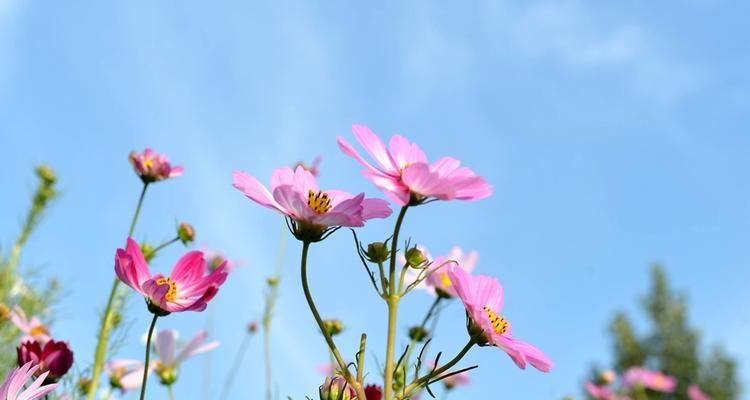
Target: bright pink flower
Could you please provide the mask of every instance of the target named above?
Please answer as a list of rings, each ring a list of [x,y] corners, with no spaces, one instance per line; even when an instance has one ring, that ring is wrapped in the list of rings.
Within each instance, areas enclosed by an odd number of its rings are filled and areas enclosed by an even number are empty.
[[[625,373],[623,377],[623,386],[627,388],[631,388],[635,386],[641,386],[645,388],[660,392],[669,393],[673,392],[677,383],[676,378],[664,374],[658,371],[653,371],[640,367],[630,367]]]
[[[47,394],[53,391],[59,384],[54,384],[42,385],[50,372],[44,372],[30,385],[24,391],[24,387],[30,378],[32,378],[39,371],[39,365],[34,365],[31,361],[22,366],[11,371],[2,386],[0,386],[0,399],[5,400],[36,400],[44,398]]]
[[[178,374],[177,373],[180,366],[184,361],[199,354],[215,349],[219,346],[219,342],[215,341],[203,344],[208,335],[206,331],[200,331],[185,345],[180,349],[178,349],[177,342],[178,333],[174,330],[161,330],[157,335],[154,348],[159,359],[154,363],[153,367],[163,383],[167,385],[173,384]]]
[[[118,249],[115,258],[115,271],[119,279],[145,297],[152,312],[159,313],[167,313],[187,311],[203,311],[207,307],[207,303],[214,297],[227,277],[224,263],[207,275],[207,264],[201,251],[192,251],[185,254],[177,263],[168,277],[159,274],[152,277],[147,263],[137,243],[129,237],[126,249]]]
[[[437,294],[441,296],[451,298],[456,296],[456,292],[446,272],[450,266],[456,266],[468,273],[472,271],[478,261],[480,255],[476,252],[471,252],[465,255],[462,249],[455,246],[447,257],[437,257],[432,264],[437,269],[430,274],[426,280],[426,285],[429,292]]]
[[[136,360],[121,359],[111,361],[105,366],[104,371],[109,376],[111,388],[120,389],[123,393],[129,390],[140,388],[142,382],[144,366],[142,361]],[[149,368],[149,373],[152,371],[153,367]]]
[[[502,287],[496,279],[483,275],[473,276],[458,267],[452,266],[447,269],[447,274],[457,295],[461,299],[472,322],[470,330],[470,334],[479,340],[479,345],[492,345],[498,347],[507,353],[519,368],[525,369],[527,362],[542,372],[548,372],[553,366],[552,362],[537,348],[513,337],[510,323],[504,318],[498,314],[502,308],[504,300]]]
[[[37,341],[41,343],[45,343],[51,339],[47,328],[36,315],[29,320],[21,307],[14,306],[9,316],[12,323],[25,335],[21,340],[22,342],[31,341]]]
[[[363,192],[355,196],[348,193],[336,190],[323,191],[319,189],[315,177],[308,171],[299,166],[294,172],[291,168],[286,167],[275,170],[271,178],[271,192],[255,178],[243,172],[234,172],[232,185],[258,204],[276,210],[292,220],[295,236],[302,240],[318,241],[330,228],[343,227],[361,227],[368,219],[389,217],[392,212],[387,202],[381,199],[365,199]]]
[[[373,384],[368,384],[364,389],[366,397],[366,400],[381,400],[383,396],[382,389],[380,386]]]
[[[699,386],[698,386],[694,384],[688,387],[687,394],[690,400],[711,400],[711,398],[701,390]]]
[[[140,154],[136,152],[131,152],[129,156],[129,160],[138,176],[142,179],[144,183],[150,183],[166,179],[178,177],[183,173],[183,167],[179,166],[171,166],[166,156],[162,154],[154,153],[150,148],[146,148],[144,152]]]
[[[355,124],[352,129],[355,136],[365,150],[380,166],[374,166],[368,162],[342,137],[338,137],[338,145],[343,152],[356,160],[366,168],[362,173],[395,202],[400,205],[417,204],[431,198],[443,200],[477,200],[488,197],[491,193],[491,186],[481,177],[468,168],[460,166],[460,161],[449,157],[444,157],[433,163],[429,164],[426,156],[418,146],[402,136],[396,134],[391,138],[388,149],[378,136],[365,126]]]
[[[22,366],[28,363],[32,363],[39,366],[38,374],[49,372],[47,379],[51,382],[55,382],[65,375],[72,366],[74,360],[72,351],[68,347],[67,343],[51,340],[42,345],[38,342],[23,342],[17,349],[17,357],[18,365]]]

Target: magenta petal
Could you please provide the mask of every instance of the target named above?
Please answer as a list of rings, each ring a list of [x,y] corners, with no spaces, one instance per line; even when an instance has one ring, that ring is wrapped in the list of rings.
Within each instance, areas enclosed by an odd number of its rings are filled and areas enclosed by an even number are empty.
[[[202,252],[198,251],[191,251],[182,256],[175,265],[170,275],[170,279],[180,286],[184,285],[188,285],[197,280],[202,279],[206,271],[207,265]]]

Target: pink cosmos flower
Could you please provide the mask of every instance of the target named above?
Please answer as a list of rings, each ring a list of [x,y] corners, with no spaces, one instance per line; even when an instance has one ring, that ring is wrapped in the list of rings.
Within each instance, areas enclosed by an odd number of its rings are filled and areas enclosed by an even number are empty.
[[[677,383],[676,378],[664,374],[658,371],[652,371],[642,367],[630,367],[625,373],[623,377],[623,386],[627,388],[631,388],[635,386],[641,386],[645,388],[660,392],[669,393],[673,392]]]
[[[699,386],[698,386],[694,384],[688,387],[687,394],[690,400],[711,400],[711,398],[701,390]]]
[[[2,386],[0,386],[0,399],[5,400],[36,400],[44,398],[47,394],[53,391],[59,384],[54,384],[42,385],[50,372],[43,373],[29,385],[24,391],[24,387],[30,378],[31,378],[37,373],[39,366],[29,362],[18,368],[13,369],[9,374]]]
[[[109,376],[111,388],[119,389],[123,393],[129,390],[140,388],[142,382],[144,366],[143,362],[138,360],[118,359],[110,362],[105,366],[104,371]],[[152,371],[153,367],[149,367],[149,373]]]
[[[170,385],[176,380],[179,367],[186,360],[197,355],[214,349],[219,346],[219,342],[215,341],[203,344],[208,335],[206,331],[200,331],[185,345],[178,351],[177,341],[178,333],[174,330],[163,330],[157,333],[154,349],[159,359],[155,362],[153,367],[163,384]]]
[[[36,315],[29,320],[23,310],[20,306],[14,306],[9,316],[12,323],[25,335],[21,340],[21,342],[32,341],[36,341],[43,344],[50,340],[49,332],[47,328]]]
[[[275,170],[271,178],[271,192],[255,178],[243,172],[234,172],[232,185],[258,204],[276,210],[290,219],[296,237],[301,240],[319,241],[327,231],[340,227],[361,227],[368,219],[389,217],[392,212],[387,202],[381,199],[365,199],[363,192],[355,196],[348,193],[336,190],[320,190],[312,173],[299,166],[293,172],[291,168],[286,167]]]
[[[137,175],[141,178],[144,183],[150,183],[166,179],[178,177],[183,173],[183,167],[179,166],[171,166],[166,156],[162,154],[154,153],[150,148],[146,148],[144,152],[140,154],[132,151],[129,155],[129,160],[133,167]]]
[[[587,393],[593,398],[597,400],[630,400],[629,397],[616,394],[609,386],[601,385],[597,385],[591,382],[587,382],[584,386]]]
[[[364,125],[354,125],[352,129],[355,136],[365,150],[380,166],[375,166],[366,161],[344,138],[338,137],[338,146],[343,152],[356,160],[366,168],[362,173],[395,202],[401,206],[421,203],[430,198],[445,200],[477,200],[488,197],[492,190],[490,185],[481,177],[468,168],[460,166],[460,161],[449,157],[444,157],[433,163],[429,164],[426,156],[418,146],[402,136],[396,134],[391,138],[388,149],[377,135]]]
[[[206,276],[207,264],[202,252],[198,251],[189,252],[179,259],[169,276],[165,277],[160,274],[152,276],[139,245],[129,237],[126,249],[118,249],[115,258],[115,271],[119,279],[145,297],[149,305],[149,310],[157,314],[187,311],[203,311],[207,307],[207,303],[214,297],[227,277],[224,263]]]
[[[513,337],[510,323],[497,313],[502,309],[504,300],[502,287],[496,279],[483,275],[473,276],[458,267],[452,266],[447,269],[447,274],[457,295],[461,299],[472,322],[470,329],[470,334],[479,340],[480,345],[492,345],[498,347],[507,353],[520,369],[525,369],[527,362],[542,372],[549,372],[553,366],[552,362],[537,348]]]
[[[433,259],[427,249],[420,246],[418,246],[430,264],[426,271],[421,274],[428,277],[414,287],[423,290],[434,296],[438,295],[447,298],[452,298],[456,296],[455,289],[452,287],[451,282],[447,275],[447,270],[451,265],[458,266],[466,272],[471,272],[475,267],[479,259],[479,254],[474,251],[465,254],[463,250],[457,246],[453,247],[447,256],[439,256]],[[421,272],[412,269],[407,269],[405,281],[409,283],[415,282]],[[398,263],[405,264],[405,258],[403,254],[398,254]]]
[[[244,266],[243,261],[237,260],[231,260],[225,256],[224,252],[208,249],[210,248],[203,247],[201,251],[203,252],[208,265],[209,270],[213,271],[221,265],[225,265],[225,269],[227,273],[231,273],[237,268]]]

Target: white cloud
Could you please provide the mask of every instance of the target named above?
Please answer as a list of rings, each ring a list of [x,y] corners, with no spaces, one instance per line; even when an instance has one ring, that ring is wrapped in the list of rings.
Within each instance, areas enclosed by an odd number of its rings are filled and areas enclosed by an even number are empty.
[[[660,102],[671,102],[697,89],[702,80],[702,73],[694,66],[688,65],[670,56],[654,33],[637,24],[627,23],[616,24],[598,15],[578,1],[546,2],[519,7],[506,3],[486,2],[485,25],[489,35],[507,37],[511,47],[528,58],[561,63],[566,66],[583,69],[608,69],[623,77],[632,89],[639,94]]]

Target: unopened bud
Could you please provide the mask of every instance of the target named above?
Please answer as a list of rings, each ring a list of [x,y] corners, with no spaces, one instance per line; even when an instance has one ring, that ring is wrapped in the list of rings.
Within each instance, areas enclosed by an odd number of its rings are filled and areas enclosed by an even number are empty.
[[[257,321],[252,321],[247,325],[247,329],[249,333],[256,333],[258,329],[258,325]]]
[[[140,245],[141,252],[144,256],[146,262],[150,262],[155,256],[156,254],[155,249],[151,244],[144,242],[143,241]]]
[[[187,245],[195,240],[195,230],[190,224],[183,222],[178,227],[178,236],[183,244]]]
[[[329,319],[323,321],[324,328],[327,333],[332,336],[338,335],[344,330],[344,326],[342,320]]]
[[[354,388],[346,382],[344,378],[340,376],[334,377],[327,377],[323,385],[319,389],[320,400],[352,400],[357,398]]]
[[[49,166],[45,165],[40,165],[36,167],[36,173],[39,178],[43,180],[43,181],[48,187],[56,182],[57,178],[53,170]]]
[[[82,397],[88,395],[91,385],[91,379],[85,376],[82,376],[76,383],[76,388]]]
[[[415,326],[411,328],[410,327],[408,334],[410,339],[416,342],[422,342],[428,337],[429,333],[429,331],[423,327],[419,326]]]
[[[382,242],[375,242],[368,244],[367,249],[365,255],[370,262],[377,263],[381,263],[386,261],[390,258],[390,253],[386,243]]]
[[[268,277],[266,280],[267,285],[273,287],[277,286],[278,285],[280,281],[278,277]]]
[[[423,252],[417,248],[414,247],[407,250],[406,255],[406,262],[409,267],[417,269],[421,269],[425,267],[428,261]]]
[[[616,380],[616,375],[614,371],[610,370],[605,370],[607,371],[602,372],[600,376],[602,383],[606,384],[610,384]]]

